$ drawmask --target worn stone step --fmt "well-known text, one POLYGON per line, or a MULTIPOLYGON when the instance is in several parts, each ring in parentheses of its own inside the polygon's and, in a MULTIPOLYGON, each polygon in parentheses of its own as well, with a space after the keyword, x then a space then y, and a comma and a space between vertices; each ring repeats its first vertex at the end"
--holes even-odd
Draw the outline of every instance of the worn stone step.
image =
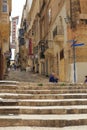
POLYGON ((58 84, 46 86, 46 84, 45 84, 42 86, 37 86, 37 84, 34 84, 31 88, 31 84, 27 84, 23 83, 21 87, 21 84, 13 84, 13 86, 10 84, 7 86, 4 85, 4 88, 2 85, 0 88, 0 127, 3 126, 7 127, 12 126, 28 126, 37 127, 41 126, 41 128, 44 127, 62 127, 71 126, 69 127, 76 125, 76 126, 81 125, 87 125, 87 87, 86 85, 82 86, 83 85, 69 86, 59 86, 58 84), (11 86, 11 90, 10 88, 11 86))
POLYGON ((31 107, 27 106, 28 107, 24 106, 4 106, 0 107, 0 115, 13 114, 59 114, 57 115, 64 114, 87 114, 87 105, 85 106, 81 105, 77 106, 78 105, 74 106, 64 106, 66 107, 62 106, 51 106, 41 107, 43 106, 39 107, 33 107, 29 106, 31 107))
POLYGON ((0 92, 1 93, 18 93, 25 94, 23 93, 28 94, 57 94, 70 93, 87 93, 87 89, 80 89, 66 90, 19 90, 15 89, 13 90, 7 89, 9 90, 5 89, 1 89, 0 92))
POLYGON ((19 104, 17 100, 9 99, 4 99, 0 98, 0 106, 17 106, 19 104))
POLYGON ((16 115, 20 114, 20 109, 18 108, 0 108, 0 115, 16 115))
POLYGON ((36 127, 34 126, 45 127, 59 127, 72 126, 87 125, 87 114, 77 114, 71 115, 67 114, 69 115, 23 115, 15 116, 17 115, 5 116, 0 116, 0 127, 5 126, 5 127, 8 126, 32 126, 36 127))
POLYGON ((17 89, 16 88, 12 89, 8 89, 10 88, 6 89, 0 89, 0 93, 17 93, 17 89))
POLYGON ((21 105, 24 106, 55 106, 60 105, 58 106, 64 105, 62 106, 71 105, 87 105, 87 99, 82 100, 84 99, 68 99, 54 100, 37 100, 33 99, 35 100, 18 100, 20 107, 21 105))
POLYGON ((0 98, 5 99, 83 99, 87 98, 87 94, 85 93, 79 93, 65 94, 25 94, 11 93, 0 93, 0 98))
POLYGON ((14 81, 10 80, 12 81, 8 80, 0 80, 0 84, 4 85, 11 84, 19 84, 19 82, 18 81, 14 81))
MULTIPOLYGON (((35 85, 37 86, 32 86, 26 85, 22 86, 21 84, 21 89, 24 90, 30 90, 28 89, 33 90, 45 90, 43 89, 51 90, 49 89, 53 90, 57 89, 58 90, 62 89, 60 90, 65 89, 72 89, 70 90, 75 89, 87 89, 87 85, 77 85, 71 86, 67 86, 53 85, 49 86, 51 85, 46 86, 48 85, 39 86, 35 85)), ((20 89, 20 86, 17 87, 20 89)))
POLYGON ((44 100, 46 99, 43 100, 39 99, 41 100, 35 99, 37 100, 33 99, 35 100, 31 99, 2 99, 0 103, 0 106, 6 106, 11 105, 9 106, 13 105, 16 106, 14 105, 27 106, 59 106, 64 105, 62 106, 73 105, 87 105, 87 99, 59 99, 61 100, 56 99, 52 100, 53 99, 49 100, 50 99, 46 100, 48 99, 44 100))
POLYGON ((59 114, 57 115, 64 114, 87 114, 87 109, 83 108, 85 109, 81 108, 83 109, 78 109, 78 106, 76 110, 75 108, 69 109, 59 108, 57 109, 56 107, 52 109, 51 106, 49 109, 45 108, 46 109, 41 108, 43 109, 37 109, 39 108, 35 109, 34 108, 28 109, 20 109, 20 114, 51 114, 49 115, 54 114, 59 114))
POLYGON ((17 89, 17 85, 16 84, 12 85, 10 84, 4 85, 0 84, 0 90, 5 91, 7 89, 8 92, 8 89, 11 89, 11 91, 15 89, 17 89))
POLYGON ((61 128, 55 127, 57 128, 53 127, 36 127, 22 126, 18 126, 14 127, 16 126, 12 127, 0 127, 0 130, 87 130, 87 126, 86 125, 82 126, 83 125, 79 126, 72 126, 68 127, 70 126, 66 127, 61 127, 63 128, 59 127, 61 128))
POLYGON ((69 93, 87 93, 87 89, 75 89, 71 90, 67 89, 69 90, 64 89, 62 90, 18 90, 15 92, 20 93, 33 94, 56 94, 69 93))

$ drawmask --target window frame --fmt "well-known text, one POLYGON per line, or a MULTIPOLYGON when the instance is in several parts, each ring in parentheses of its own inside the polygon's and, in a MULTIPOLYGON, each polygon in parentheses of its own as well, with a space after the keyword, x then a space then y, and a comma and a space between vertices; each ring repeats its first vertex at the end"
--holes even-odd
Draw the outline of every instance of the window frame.
POLYGON ((7 0, 3 0, 3 3, 6 4, 7 4, 7 0))
POLYGON ((3 13, 7 13, 8 11, 8 4, 7 0, 3 0, 2 7, 2 11, 3 13))

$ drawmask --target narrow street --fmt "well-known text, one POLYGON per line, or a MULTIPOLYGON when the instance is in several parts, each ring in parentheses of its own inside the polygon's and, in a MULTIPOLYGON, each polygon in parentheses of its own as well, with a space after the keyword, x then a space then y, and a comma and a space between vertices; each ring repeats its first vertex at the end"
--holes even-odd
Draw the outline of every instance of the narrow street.
POLYGON ((0 130, 87 130, 87 0, 0 0, 0 130))
POLYGON ((34 82, 38 83, 41 82, 39 83, 44 82, 42 83, 46 82, 49 82, 49 79, 45 76, 43 76, 37 73, 29 72, 17 70, 10 70, 8 73, 8 77, 7 75, 6 80, 16 81, 25 82, 31 82, 35 83, 34 82))

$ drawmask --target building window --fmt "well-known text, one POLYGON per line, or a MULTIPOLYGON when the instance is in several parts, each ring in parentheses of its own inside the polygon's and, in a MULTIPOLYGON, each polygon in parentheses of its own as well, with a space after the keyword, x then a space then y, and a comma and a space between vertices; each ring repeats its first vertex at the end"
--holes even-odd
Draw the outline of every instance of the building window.
POLYGON ((7 5, 3 5, 2 11, 5 12, 7 12, 7 5))
POLYGON ((3 0, 2 8, 2 12, 7 12, 7 0, 3 0))
POLYGON ((64 57, 64 52, 63 48, 60 52, 60 59, 61 61, 64 57))
POLYGON ((7 0, 3 0, 3 3, 7 3, 7 0))
POLYGON ((56 26, 53 31, 53 39, 57 34, 57 26, 56 26))

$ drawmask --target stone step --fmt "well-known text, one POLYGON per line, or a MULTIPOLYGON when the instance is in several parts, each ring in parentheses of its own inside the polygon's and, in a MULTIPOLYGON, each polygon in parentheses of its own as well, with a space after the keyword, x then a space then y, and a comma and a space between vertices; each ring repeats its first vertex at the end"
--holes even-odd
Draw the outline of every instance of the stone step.
POLYGON ((62 90, 19 90, 15 92, 19 93, 32 94, 56 94, 69 93, 87 93, 87 89, 75 89, 71 90, 67 89, 68 90, 64 89, 62 90))
POLYGON ((2 89, 1 88, 0 93, 16 93, 20 94, 18 93, 25 94, 23 93, 28 94, 58 94, 71 93, 87 93, 87 89, 75 89, 71 90, 67 89, 66 91, 66 89, 60 90, 23 90, 19 89, 21 90, 13 89, 14 90, 8 89, 2 89))
POLYGON ((12 108, 14 109, 10 108, 0 108, 0 116, 3 115, 16 115, 20 114, 20 109, 18 108, 12 108))
POLYGON ((61 127, 72 126, 87 125, 87 114, 75 114, 71 115, 73 114, 69 115, 70 114, 66 115, 22 115, 16 116, 18 115, 3 116, 5 115, 1 116, 0 117, 0 127, 7 126, 32 126, 36 127, 34 126, 45 127, 61 127))
POLYGON ((17 106, 19 104, 17 100, 9 99, 4 99, 0 98, 0 106, 17 106))
POLYGON ((4 85, 11 84, 11 85, 14 84, 19 84, 19 82, 17 81, 3 80, 0 80, 0 84, 4 85))
POLYGON ((58 90, 63 89, 72 89, 70 90, 75 89, 87 89, 87 85, 83 84, 85 85, 73 85, 75 84, 69 85, 64 85, 60 84, 62 85, 58 84, 43 84, 42 86, 38 86, 38 84, 34 83, 33 86, 28 84, 27 86, 26 83, 22 84, 24 83, 20 83, 16 81, 0 81, 0 88, 6 87, 5 88, 9 86, 10 88, 12 84, 12 86, 17 86, 19 89, 24 90, 30 90, 28 89, 35 90, 42 90, 46 89, 51 90, 49 89, 53 90, 58 89, 58 90))
POLYGON ((20 100, 18 101, 20 106, 59 106, 64 105, 62 106, 73 105, 87 105, 87 99, 70 99, 72 100, 66 99, 68 100, 62 99, 64 100, 60 99, 62 100, 20 100))
MULTIPOLYGON (((75 86, 77 85, 71 86, 67 86, 53 85, 49 86, 51 85, 46 86, 48 85, 40 86, 36 86, 38 85, 34 86, 24 85, 23 87, 21 84, 21 89, 24 90, 30 90, 28 89, 33 90, 45 90, 43 89, 51 90, 49 89, 53 90, 58 89, 58 90, 62 89, 60 90, 65 89, 71 89, 69 90, 76 89, 87 89, 87 85, 79 85, 75 86)), ((20 86, 17 87, 20 89, 20 86)))
POLYGON ((64 86, 56 84, 50 84, 47 87, 45 83, 43 86, 37 86, 37 84, 28 84, 23 83, 21 87, 21 84, 9 84, 0 86, 0 128, 6 126, 4 127, 15 126, 24 126, 41 127, 56 127, 63 127, 70 126, 87 125, 87 87, 86 85, 82 86, 83 85, 73 86, 75 85, 69 86, 64 86))
POLYGON ((5 91, 7 89, 8 92, 8 89, 11 89, 11 91, 18 88, 16 84, 11 85, 11 84, 4 85, 0 84, 0 90, 5 91))
POLYGON ((83 106, 83 105, 76 106, 78 105, 74 105, 72 106, 64 106, 66 107, 62 106, 48 106, 42 107, 38 106, 40 107, 36 107, 26 106, 28 107, 24 106, 4 106, 0 107, 0 115, 3 115, 14 114, 12 115, 17 114, 51 114, 49 115, 54 114, 59 114, 57 115, 65 114, 63 115, 68 114, 87 114, 87 105, 83 106))
POLYGON ((70 126, 66 127, 62 127, 64 128, 59 127, 61 128, 55 127, 57 128, 53 127, 33 127, 23 126, 9 127, 0 127, 0 130, 87 130, 87 126, 81 126, 83 125, 79 126, 74 126, 68 127, 70 126))
POLYGON ((66 109, 69 107, 65 108, 58 108, 55 106, 56 107, 52 109, 50 105, 50 108, 46 109, 48 108, 44 108, 40 109, 42 108, 37 109, 39 108, 35 109, 35 108, 28 109, 24 108, 26 109, 20 109, 20 114, 51 114, 49 115, 54 114, 59 114, 57 115, 64 114, 87 114, 87 107, 86 109, 84 108, 78 109, 78 107, 76 108, 66 109))
POLYGON ((87 98, 87 94, 85 93, 79 93, 65 94, 25 94, 11 93, 0 93, 0 99, 83 99, 87 98))
POLYGON ((43 100, 39 99, 41 100, 36 99, 32 100, 34 99, 25 99, 27 100, 23 99, 19 100, 21 99, 1 99, 0 104, 0 106, 8 106, 9 104, 9 106, 13 105, 14 106, 18 105, 23 106, 59 106, 64 105, 62 106, 73 105, 87 105, 87 99, 59 99, 61 100, 56 99, 52 100, 53 99, 49 100, 51 99, 46 100, 48 99, 44 100, 46 99, 43 100))

